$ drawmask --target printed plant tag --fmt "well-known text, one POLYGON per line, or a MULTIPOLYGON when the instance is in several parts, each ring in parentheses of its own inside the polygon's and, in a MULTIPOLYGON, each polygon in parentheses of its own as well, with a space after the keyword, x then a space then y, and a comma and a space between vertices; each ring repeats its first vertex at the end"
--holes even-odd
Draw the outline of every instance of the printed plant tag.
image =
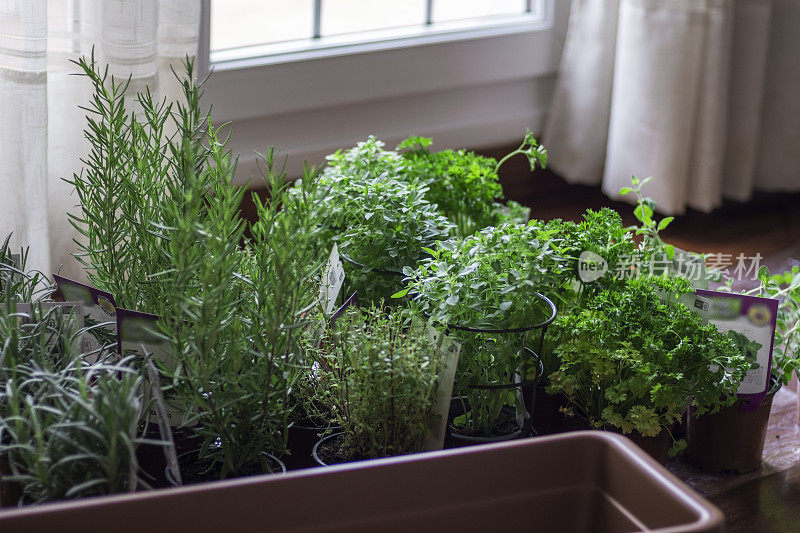
POLYGON ((758 408, 769 389, 772 357, 779 301, 774 299, 705 290, 697 290, 698 294, 710 300, 709 320, 734 341, 748 360, 757 364, 755 368, 751 369, 739 386, 738 393, 743 402, 742 411, 751 411, 758 408))
MULTIPOLYGON (((16 303, 15 306, 16 313, 26 315, 20 321, 24 323, 32 323, 35 318, 44 318, 53 308, 60 308, 62 313, 71 315, 70 319, 73 321, 74 330, 78 333, 72 341, 72 349, 74 353, 90 354, 86 359, 91 363, 97 359, 98 352, 87 349, 86 344, 89 337, 83 330, 85 313, 83 302, 79 301, 67 301, 63 302, 30 302, 16 303), (40 307, 41 313, 37 312, 40 307), (33 310, 35 306, 38 310, 33 310)), ((54 338, 49 341, 48 347, 52 349, 57 339, 54 338)))
POLYGON ((341 316, 343 316, 347 309, 351 307, 358 308, 359 306, 358 294, 356 290, 342 305, 334 312, 330 318, 329 323, 332 327, 341 316))
POLYGON ((53 274, 54 279, 61 294, 65 300, 77 300, 83 303, 85 311, 84 321, 87 327, 91 328, 85 337, 84 346, 85 353, 98 352, 101 347, 111 344, 118 344, 117 335, 116 303, 114 297, 109 293, 58 275, 53 274))
POLYGON ((335 307, 335 303, 339 293, 343 285, 345 277, 345 271, 338 251, 338 247, 335 243, 334 245, 323 273, 320 289, 320 299, 326 314, 332 313, 335 307))
MULTIPOLYGON (((144 360, 151 356, 170 367, 174 364, 171 346, 158 335, 157 328, 159 317, 156 315, 118 308, 117 313, 118 351, 124 356, 132 353, 136 354, 144 360)), ((179 416, 168 408, 166 418, 171 426, 176 426, 180 424, 179 416)), ((150 421, 157 424, 159 422, 156 410, 151 407, 150 421)))
POLYGON ((164 399, 159 372, 152 360, 152 358, 146 347, 142 344, 141 351, 145 353, 146 361, 146 365, 150 386, 150 392, 157 420, 161 440, 167 443, 163 448, 166 461, 177 484, 182 486, 182 482, 173 435, 169 421, 168 408, 164 399))
POLYGON ((436 401, 429 419, 429 430, 423 444, 423 452, 443 449, 451 398, 458 361, 462 345, 454 339, 444 336, 432 326, 428 327, 428 338, 438 350, 440 360, 439 364, 441 369, 436 401))

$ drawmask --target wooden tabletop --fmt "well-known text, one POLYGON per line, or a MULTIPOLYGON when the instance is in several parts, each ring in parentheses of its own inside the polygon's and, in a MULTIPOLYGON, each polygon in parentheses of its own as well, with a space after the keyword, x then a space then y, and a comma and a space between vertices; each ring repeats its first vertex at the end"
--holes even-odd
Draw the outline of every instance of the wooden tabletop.
POLYGON ((762 468, 754 472, 742 475, 711 475, 700 472, 679 459, 667 465, 674 473, 720 508, 726 517, 728 531, 737 533, 782 532, 800 532, 800 427, 798 423, 798 409, 797 382, 783 388, 776 394, 771 413, 764 451, 762 468))

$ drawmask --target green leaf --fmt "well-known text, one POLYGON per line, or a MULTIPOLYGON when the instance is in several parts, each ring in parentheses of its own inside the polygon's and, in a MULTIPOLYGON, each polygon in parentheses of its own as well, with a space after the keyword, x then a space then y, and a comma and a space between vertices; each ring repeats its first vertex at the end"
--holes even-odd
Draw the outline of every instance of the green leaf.
POLYGON ((625 195, 629 194, 634 191, 629 187, 624 187, 619 190, 619 195, 625 195))
POLYGON ((663 230, 667 227, 668 227, 670 223, 674 220, 674 217, 666 217, 660 221, 658 225, 658 229, 659 231, 663 230))
POLYGON ((406 296, 410 289, 410 287, 408 287, 404 289, 395 293, 390 297, 392 298, 402 298, 406 296))

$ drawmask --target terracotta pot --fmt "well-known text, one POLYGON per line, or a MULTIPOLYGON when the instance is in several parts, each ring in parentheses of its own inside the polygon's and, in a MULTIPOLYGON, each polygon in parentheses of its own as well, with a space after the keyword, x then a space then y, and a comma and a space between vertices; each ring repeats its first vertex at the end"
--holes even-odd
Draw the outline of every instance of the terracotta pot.
POLYGON ((12 474, 8 461, 6 454, 0 456, 0 507, 13 507, 17 506, 19 501, 22 496, 22 487, 16 482, 6 480, 5 477, 12 474))
POLYGON ((740 402, 725 408, 716 413, 703 415, 698 418, 694 417, 694 409, 690 407, 687 428, 687 442, 686 457, 689 462, 705 471, 715 473, 748 473, 760 467, 770 413, 777 387, 768 394, 757 409, 751 412, 742 412, 740 402))
POLYGON ((288 435, 287 446, 290 452, 283 460, 288 470, 293 470, 317 466, 317 463, 312 455, 314 447, 324 433, 329 429, 333 432, 340 432, 340 426, 333 426, 329 428, 323 427, 296 425, 292 425, 288 431, 288 435))

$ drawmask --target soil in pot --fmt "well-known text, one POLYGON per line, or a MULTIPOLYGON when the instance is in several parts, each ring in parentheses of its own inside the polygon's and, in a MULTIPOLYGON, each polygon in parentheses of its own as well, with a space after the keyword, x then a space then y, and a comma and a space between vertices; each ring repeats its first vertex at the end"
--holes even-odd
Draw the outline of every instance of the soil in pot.
POLYGON ((704 415, 698 418, 694 417, 694 409, 690 407, 687 428, 687 442, 686 457, 687 461, 705 471, 713 473, 736 473, 741 474, 753 471, 760 467, 770 413, 774 396, 779 388, 777 385, 764 399, 757 409, 751 412, 742 412, 740 402, 722 409, 718 413, 704 415))
MULTIPOLYGON (((198 460, 198 452, 195 451, 181 454, 178 458, 178 461, 183 485, 187 485, 212 481, 216 481, 220 479, 220 465, 209 470, 207 464, 203 463, 198 460)), ((271 473, 286 473, 286 468, 281 460, 265 452, 263 452, 267 458, 271 467, 271 473)), ((233 475, 228 475, 228 479, 256 475, 261 475, 270 472, 264 472, 260 465, 254 465, 252 468, 244 470, 233 475)), ((168 466, 165 470, 166 477, 169 481, 171 486, 177 486, 177 483, 168 466)))
POLYGON ((323 466, 370 459, 368 457, 360 456, 354 456, 346 452, 343 446, 343 433, 340 432, 324 437, 317 442, 313 448, 312 455, 317 466, 323 466))
POLYGON ((288 433, 287 446, 290 453, 282 459, 288 469, 292 470, 318 466, 312 454, 313 448, 326 431, 330 431, 335 433, 341 430, 340 426, 333 426, 329 427, 313 424, 311 421, 303 424, 295 424, 289 428, 288 433))
POLYGON ((518 424, 515 412, 512 408, 506 407, 501 412, 494 424, 490 435, 472 435, 465 433, 462 429, 451 426, 450 431, 450 447, 457 447, 504 441, 517 439, 522 436, 522 429, 518 424))

